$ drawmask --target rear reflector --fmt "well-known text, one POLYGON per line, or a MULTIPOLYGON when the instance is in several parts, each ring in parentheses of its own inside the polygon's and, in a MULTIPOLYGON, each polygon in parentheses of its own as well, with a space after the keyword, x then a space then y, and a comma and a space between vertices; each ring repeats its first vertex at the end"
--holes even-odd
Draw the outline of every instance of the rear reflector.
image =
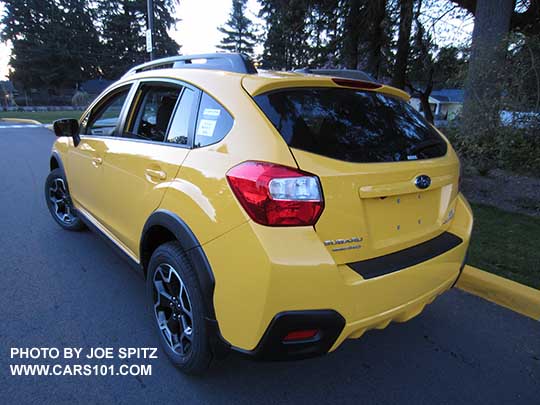
POLYGON ((315 224, 323 211, 324 203, 318 177, 293 168, 265 162, 249 161, 234 167, 228 171, 227 178, 232 190, 240 203, 252 219, 259 224, 270 226, 309 226, 315 224))
POLYGON ((332 78, 333 82, 341 86, 356 88, 365 89, 377 89, 382 87, 382 85, 378 83, 362 81, 360 80, 344 79, 336 78, 332 78))
POLYGON ((284 342, 298 341, 311 339, 315 337, 319 332, 319 330, 317 329, 310 329, 308 330, 301 330, 289 332, 283 339, 284 342))

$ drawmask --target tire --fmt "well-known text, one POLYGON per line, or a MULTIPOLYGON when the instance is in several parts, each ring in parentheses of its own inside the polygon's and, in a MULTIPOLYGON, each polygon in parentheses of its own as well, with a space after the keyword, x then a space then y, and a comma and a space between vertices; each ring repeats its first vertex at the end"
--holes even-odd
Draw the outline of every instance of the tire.
POLYGON ((147 275, 147 291, 150 315, 159 337, 161 345, 172 363, 184 373, 194 375, 201 374, 208 369, 212 358, 208 328, 205 319, 206 315, 202 292, 195 272, 179 243, 175 241, 165 243, 157 248, 152 255, 149 263, 147 275))
POLYGON ((85 225, 78 216, 69 194, 69 189, 64 175, 61 169, 57 168, 50 172, 46 180, 44 189, 47 206, 54 220, 64 229, 71 231, 80 231, 85 229, 85 225))

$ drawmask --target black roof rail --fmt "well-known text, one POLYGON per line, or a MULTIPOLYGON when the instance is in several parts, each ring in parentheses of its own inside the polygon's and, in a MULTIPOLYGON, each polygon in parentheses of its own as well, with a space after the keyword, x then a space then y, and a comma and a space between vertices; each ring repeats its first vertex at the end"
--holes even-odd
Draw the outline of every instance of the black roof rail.
POLYGON ((124 74, 124 77, 137 73, 150 70, 170 68, 208 69, 213 70, 220 70, 239 73, 252 74, 257 73, 257 70, 248 56, 240 53, 211 53, 207 54, 183 55, 169 57, 158 59, 141 64, 134 67, 124 74))
POLYGON ((372 76, 365 72, 360 70, 344 69, 320 69, 302 68, 294 70, 294 72, 300 73, 321 75, 337 77, 351 79, 367 81, 372 82, 377 82, 372 76))

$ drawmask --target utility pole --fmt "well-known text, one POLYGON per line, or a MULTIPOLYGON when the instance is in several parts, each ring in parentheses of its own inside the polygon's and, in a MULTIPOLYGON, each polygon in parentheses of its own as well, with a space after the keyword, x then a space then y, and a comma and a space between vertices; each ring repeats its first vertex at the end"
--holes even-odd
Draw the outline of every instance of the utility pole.
POLYGON ((147 0, 147 22, 146 41, 146 45, 147 51, 150 55, 150 60, 154 60, 153 41, 153 37, 154 29, 153 25, 154 19, 153 4, 153 0, 147 0))

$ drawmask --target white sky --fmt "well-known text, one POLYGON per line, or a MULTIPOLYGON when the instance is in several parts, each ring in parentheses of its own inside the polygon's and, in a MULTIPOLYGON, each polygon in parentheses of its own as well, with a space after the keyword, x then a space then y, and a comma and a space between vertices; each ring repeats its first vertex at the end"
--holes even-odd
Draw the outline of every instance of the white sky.
MULTIPOLYGON (((181 52, 186 54, 214 52, 222 36, 217 27, 225 23, 231 8, 232 0, 181 0, 176 12, 176 17, 181 20, 169 34, 182 46, 181 52)), ((457 19, 448 18, 445 22, 445 34, 436 35, 439 43, 454 43, 462 41, 464 32, 469 34, 472 30, 472 20, 465 22, 457 19)), ((10 51, 8 44, 0 42, 0 80, 5 80, 7 76, 10 51)), ((256 17, 260 7, 256 0, 248 0, 248 16, 258 23, 261 23, 256 17)), ((3 14, 4 6, 0 0, 0 15, 3 14)))

